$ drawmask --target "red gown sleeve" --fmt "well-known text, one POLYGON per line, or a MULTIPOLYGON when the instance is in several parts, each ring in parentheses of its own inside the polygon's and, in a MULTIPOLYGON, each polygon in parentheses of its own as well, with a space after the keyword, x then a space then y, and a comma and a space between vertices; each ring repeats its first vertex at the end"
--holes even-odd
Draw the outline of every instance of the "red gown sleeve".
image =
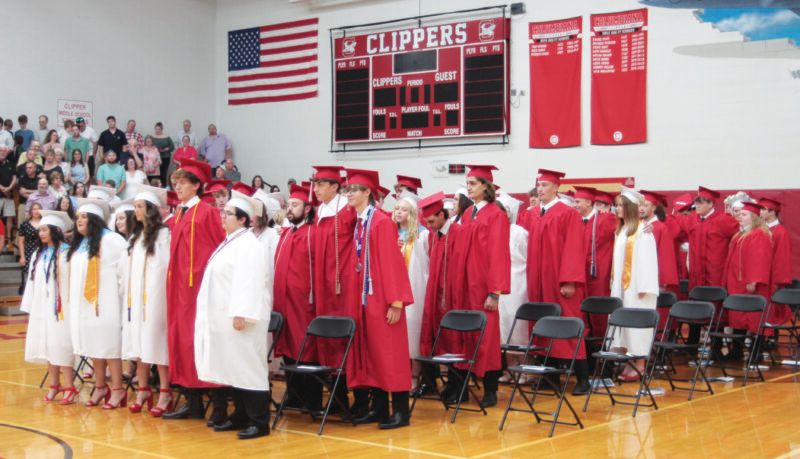
POLYGON ((502 294, 506 294, 510 293, 510 274, 511 270, 510 249, 510 224, 504 213, 497 207, 497 212, 490 214, 491 218, 487 223, 487 231, 489 254, 486 261, 488 265, 487 280, 488 293, 493 292, 499 292, 502 294))
POLYGON ((585 284, 585 246, 583 224, 578 212, 571 209, 562 216, 562 223, 559 227, 565 234, 563 249, 561 256, 561 262, 559 275, 558 279, 560 284, 567 283, 585 284))
POLYGON ((740 267, 742 270, 742 278, 745 284, 749 284, 754 283, 764 285, 769 285, 772 256, 772 245, 771 240, 768 234, 760 229, 754 229, 743 243, 747 244, 747 248, 745 249, 746 259, 740 267))
POLYGON ((410 284, 409 278, 403 257, 397 246, 398 233, 395 225, 389 218, 375 218, 372 223, 373 227, 371 232, 370 249, 373 255, 370 260, 378 265, 374 272, 380 273, 381 289, 374 289, 374 293, 382 292, 384 296, 383 303, 388 307, 393 301, 402 301, 404 306, 414 303, 413 295, 410 284))

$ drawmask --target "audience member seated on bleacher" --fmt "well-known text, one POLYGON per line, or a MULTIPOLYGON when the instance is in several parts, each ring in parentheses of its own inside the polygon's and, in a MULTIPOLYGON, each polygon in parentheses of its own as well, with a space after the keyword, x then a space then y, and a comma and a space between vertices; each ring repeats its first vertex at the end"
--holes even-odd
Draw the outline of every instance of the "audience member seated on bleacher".
POLYGON ((67 138, 64 144, 65 151, 72 152, 76 149, 80 150, 84 158, 91 152, 92 146, 90 140, 81 136, 81 132, 77 126, 73 126, 71 129, 71 136, 67 138))
POLYGON ((5 221, 5 233, 6 240, 10 240, 11 232, 13 225, 13 220, 16 214, 13 196, 13 192, 17 185, 17 178, 14 165, 8 158, 10 150, 7 145, 0 143, 0 213, 2 213, 2 217, 5 221))
POLYGON ((113 180, 116 185, 115 187, 118 195, 123 191, 125 184, 126 172, 124 168, 118 163, 116 151, 112 150, 108 150, 105 154, 105 163, 99 166, 97 170, 96 179, 95 183, 99 185, 105 185, 108 180, 113 180))
POLYGON ((42 150, 46 151, 51 148, 55 151, 58 147, 63 150, 63 146, 60 141, 58 134, 56 130, 50 130, 47 134, 44 139, 40 141, 42 150))
POLYGON ((43 177, 39 177, 37 184, 37 190, 30 194, 26 202, 26 210, 29 210, 31 206, 38 203, 43 210, 55 210, 57 198, 49 192, 49 183, 47 179, 43 177))
POLYGON ((241 181, 241 174, 236 167, 232 158, 227 158, 224 163, 224 178, 233 182, 237 182, 241 181))
POLYGON ((214 179, 217 180, 225 180, 225 169, 221 166, 214 168, 214 179))
POLYGON ((191 139, 188 135, 184 135, 181 140, 181 146, 175 150, 175 152, 172 158, 172 161, 178 163, 185 159, 197 159, 198 153, 195 147, 191 143, 191 139))
POLYGON ((71 155, 71 160, 69 164, 68 182, 72 188, 78 183, 87 183, 89 179, 88 170, 88 166, 85 161, 85 156, 80 149, 73 149, 71 155))
POLYGON ((39 173, 41 167, 32 162, 28 162, 23 166, 22 173, 17 172, 19 195, 19 206, 17 212, 19 218, 17 224, 20 225, 24 221, 22 217, 26 215, 27 209, 26 204, 29 197, 38 190, 39 173))
POLYGON ((45 151, 44 158, 44 163, 42 167, 44 173, 49 179, 51 174, 54 172, 59 172, 63 178, 64 172, 56 158, 55 152, 52 148, 45 151))
POLYGON ((190 120, 187 119, 183 121, 182 130, 179 131, 174 138, 174 145, 182 145, 184 136, 189 136, 189 145, 196 149, 198 145, 198 143, 195 135, 191 128, 192 128, 192 124, 190 120))
MULTIPOLYGON (((155 178, 161 179, 161 167, 163 159, 160 150, 154 145, 155 139, 149 135, 145 137, 145 143, 139 150, 139 154, 141 157, 143 162, 142 167, 143 173, 147 176, 148 180, 155 178)), ((169 162, 169 153, 166 157, 166 161, 169 162)))
POLYGON ((30 143, 30 147, 26 150, 24 155, 20 155, 17 162, 17 166, 18 168, 23 165, 28 161, 32 161, 41 166, 43 163, 42 155, 41 154, 40 145, 38 141, 34 141, 30 143))
POLYGON ((232 146, 230 142, 224 134, 218 134, 217 127, 213 124, 208 125, 208 136, 204 138, 200 146, 199 152, 212 167, 220 166, 225 159, 233 156, 232 146))
POLYGON ((28 120, 27 116, 23 114, 18 117, 19 128, 14 134, 14 136, 21 136, 23 139, 22 147, 25 149, 29 148, 31 142, 35 140, 35 135, 33 131, 27 128, 28 120))
POLYGON ((147 177, 143 171, 139 168, 133 158, 129 158, 125 165, 125 182, 126 186, 124 192, 120 194, 121 199, 123 200, 134 197, 135 193, 134 188, 130 188, 129 185, 133 183, 140 184, 148 184, 149 182, 147 177))
POLYGON ((64 196, 68 196, 68 190, 64 183, 62 175, 57 171, 53 171, 49 176, 50 186, 48 190, 57 200, 64 196))
POLYGON ((252 180, 251 182, 251 186, 256 189, 261 189, 262 191, 265 187, 265 182, 263 181, 263 177, 260 175, 255 175, 252 180))
POLYGON ((3 123, 3 119, 0 117, 0 145, 4 145, 8 147, 9 151, 12 151, 14 147, 14 138, 13 134, 2 128, 3 123))
POLYGON ((49 137, 48 133, 52 130, 48 126, 49 119, 47 115, 42 114, 38 118, 38 128, 34 131, 35 135, 35 138, 41 142, 46 141, 49 137))

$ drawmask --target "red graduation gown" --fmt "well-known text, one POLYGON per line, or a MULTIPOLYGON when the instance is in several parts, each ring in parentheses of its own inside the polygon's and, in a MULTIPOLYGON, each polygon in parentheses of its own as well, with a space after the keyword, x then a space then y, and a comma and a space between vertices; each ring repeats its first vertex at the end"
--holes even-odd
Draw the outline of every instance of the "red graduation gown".
MULTIPOLYGON (((404 307, 414 302, 405 262, 397 246, 398 235, 397 226, 392 220, 381 212, 375 211, 372 215, 372 219, 359 261, 363 267, 360 273, 355 273, 355 266, 350 266, 357 295, 356 308, 357 329, 350 356, 347 361, 347 383, 350 388, 370 387, 379 388, 388 392, 407 391, 411 389, 411 371, 405 308, 401 312, 400 320, 392 325, 387 324, 386 316, 392 302, 401 301, 404 307), (371 279, 371 294, 366 295, 366 305, 361 305, 366 273, 371 279)), ((353 246, 353 257, 356 258, 356 250, 353 246)), ((352 232, 348 238, 353 238, 352 232)))
POLYGON ((170 379, 172 383, 189 388, 205 388, 218 386, 198 380, 194 357, 194 338, 196 307, 196 300, 207 262, 213 252, 224 239, 225 235, 218 210, 201 200, 199 203, 186 211, 184 215, 172 217, 168 223, 171 232, 170 255, 167 288, 167 321, 170 379))
MULTIPOLYGON (((284 316, 284 327, 275 346, 275 355, 296 359, 304 339, 308 325, 317 314, 311 293, 314 256, 313 248, 315 226, 304 224, 296 229, 287 227, 282 233, 276 249, 273 296, 273 309, 284 316)), ((317 360, 316 344, 314 339, 310 339, 300 360, 304 362, 313 362, 317 360)))
MULTIPOLYGON (((770 228, 772 236, 773 250, 771 273, 771 287, 770 295, 776 291, 787 286, 792 283, 791 262, 791 257, 792 251, 790 235, 783 224, 780 223, 770 228)), ((771 324, 784 324, 789 320, 792 314, 791 310, 787 305, 773 303, 768 317, 767 322, 771 324)))
POLYGON ((679 219, 684 217, 678 216, 668 215, 664 223, 669 230, 673 238, 674 250, 674 255, 673 257, 676 263, 676 270, 678 279, 688 279, 689 276, 686 262, 688 254, 688 252, 681 250, 682 244, 688 242, 688 236, 679 219))
MULTIPOLYGON (((677 295, 679 292, 677 269, 677 264, 675 260, 675 242, 669 227, 664 223, 655 218, 652 222, 652 233, 656 242, 658 264, 659 286, 664 289, 673 292, 677 295)), ((660 319, 658 324, 665 324, 669 313, 669 308, 658 308, 660 319)))
MULTIPOLYGON (((511 262, 510 257, 510 224, 507 216, 495 203, 486 203, 472 219, 473 206, 470 206, 463 215, 456 246, 463 258, 463 264, 455 265, 463 274, 463 280, 454 284, 453 304, 455 308, 482 311, 486 314, 487 320, 486 327, 473 371, 478 377, 483 377, 486 371, 499 370, 501 366, 499 310, 489 311, 485 309, 484 304, 489 292, 510 293, 511 262)), ((461 353, 469 358, 479 335, 474 333, 463 337, 461 353)))
MULTIPOLYGON (((580 216, 576 210, 559 201, 542 216, 537 218, 529 231, 528 258, 528 290, 529 300, 533 302, 553 302, 561 305, 561 316, 582 318, 580 305, 586 295, 585 278, 586 274, 585 263, 584 230, 580 216), (575 293, 569 300, 560 294, 561 285, 568 282, 575 283, 575 293)), ((551 354, 554 358, 570 359, 572 356, 578 341, 555 340, 551 354)), ((585 346, 581 345, 578 348, 577 359, 586 359, 585 346)))
MULTIPOLYGON (((596 211, 592 217, 583 223, 584 231, 584 241, 586 252, 585 258, 586 262, 586 296, 610 296, 610 285, 614 242, 616 233, 617 219, 613 214, 596 211), (592 266, 594 256, 594 275, 592 266)), ((590 323, 593 335, 602 336, 607 327, 608 316, 602 315, 592 315, 590 323)))
POLYGON ((738 233, 739 225, 736 219, 730 215, 720 210, 716 210, 704 220, 695 213, 685 216, 681 219, 683 228, 687 232, 689 241, 689 289, 698 286, 722 286, 724 281, 723 273, 729 245, 731 238, 738 233))
MULTIPOLYGON (((354 317, 356 301, 355 283, 353 235, 356 219, 355 211, 351 207, 346 205, 336 215, 320 219, 317 214, 313 243, 314 260, 313 283, 316 315, 343 316, 354 317), (338 268, 340 287, 338 294, 336 289, 337 251, 339 264, 338 268)), ((344 344, 331 343, 320 343, 317 350, 320 363, 338 368, 344 349, 344 344)))
MULTIPOLYGON (((750 294, 746 289, 746 284, 756 283, 756 291, 752 294, 761 295, 768 299, 770 288, 772 245, 769 233, 760 229, 756 229, 745 235, 738 233, 732 238, 725 265, 725 286, 729 295, 738 294, 750 294)), ((757 332, 760 313, 744 313, 731 311, 728 318, 730 326, 736 329, 746 329, 751 332, 757 332)))
MULTIPOLYGON (((453 270, 450 265, 457 235, 460 225, 452 221, 447 233, 439 237, 437 232, 429 231, 429 272, 421 327, 420 342, 420 355, 429 355, 432 351, 433 341, 437 333, 439 324, 446 313, 453 308, 451 298, 447 291, 451 283, 446 273, 453 270)), ((455 353, 460 352, 460 348, 452 331, 444 330, 437 346, 437 355, 447 353, 455 353)))

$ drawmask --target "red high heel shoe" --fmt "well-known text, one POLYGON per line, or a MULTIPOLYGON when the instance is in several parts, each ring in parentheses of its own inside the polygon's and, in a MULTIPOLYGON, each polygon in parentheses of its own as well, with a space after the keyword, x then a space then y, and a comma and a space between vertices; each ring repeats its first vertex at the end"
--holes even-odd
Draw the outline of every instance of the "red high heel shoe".
MULTIPOLYGON (((160 394, 170 394, 170 401, 166 409, 157 406, 150 409, 150 414, 154 417, 161 417, 165 413, 169 413, 173 411, 175 407, 174 402, 176 402, 172 398, 172 391, 169 389, 160 389, 160 394)), ((163 395, 159 396, 162 397, 163 395)))
POLYGON ((102 396, 96 401, 92 399, 88 400, 85 405, 88 407, 92 407, 96 406, 100 404, 100 400, 104 400, 106 403, 110 399, 111 393, 108 389, 108 386, 103 386, 99 387, 95 387, 95 391, 104 391, 102 396))
POLYGON ((64 395, 62 399, 59 403, 61 405, 66 405, 73 404, 79 393, 74 386, 72 386, 64 389, 64 395))
POLYGON ((43 401, 46 402, 50 402, 54 400, 57 394, 63 391, 63 388, 62 388, 59 383, 58 385, 53 385, 49 386, 49 389, 54 390, 56 390, 55 391, 52 397, 49 397, 49 392, 43 397, 43 401))
POLYGON ((153 395, 152 391, 149 386, 144 388, 139 388, 136 392, 145 392, 149 395, 147 395, 142 404, 137 403, 135 402, 128 407, 129 411, 132 413, 138 413, 142 411, 143 405, 147 405, 149 411, 153 406, 153 395))
POLYGON ((119 391, 125 392, 123 396, 116 405, 110 403, 109 398, 110 400, 110 394, 105 404, 101 407, 105 410, 110 410, 115 409, 121 407, 127 407, 127 396, 128 396, 127 392, 123 387, 118 389, 111 389, 111 392, 121 392, 119 391))

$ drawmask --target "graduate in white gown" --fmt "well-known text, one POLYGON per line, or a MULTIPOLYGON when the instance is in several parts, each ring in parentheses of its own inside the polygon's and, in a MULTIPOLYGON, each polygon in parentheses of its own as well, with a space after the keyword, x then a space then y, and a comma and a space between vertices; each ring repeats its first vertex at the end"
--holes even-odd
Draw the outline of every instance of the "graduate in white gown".
POLYGON ((263 247, 249 228, 251 220, 262 210, 262 203, 234 190, 231 199, 224 208, 224 226, 227 236, 208 261, 197 298, 197 312, 195 322, 195 363, 200 380, 233 387, 231 393, 235 406, 235 411, 224 424, 214 426, 216 431, 240 430, 237 435, 241 439, 249 439, 269 434, 269 385, 267 359, 267 334, 272 303, 272 290, 265 288, 267 268, 265 257, 253 255, 263 253, 263 247))
POLYGON ((75 239, 68 253, 69 268, 68 303, 70 310, 71 337, 75 354, 92 358, 97 387, 87 406, 95 406, 105 397, 104 409, 113 409, 127 404, 127 397, 122 379, 121 356, 122 300, 127 244, 122 236, 107 229, 105 223, 108 219, 110 211, 107 201, 93 199, 78 199, 75 239), (106 367, 111 373, 111 389, 106 385, 106 367))
MULTIPOLYGON (((611 295, 622 299, 623 307, 656 309, 656 303, 659 292, 657 250, 655 239, 652 233, 644 231, 644 227, 639 218, 639 206, 643 201, 643 195, 633 190, 624 187, 616 200, 617 217, 623 221, 617 233, 614 246, 612 269, 611 295)), ((613 337, 612 347, 636 355, 648 355, 652 345, 653 329, 623 329, 613 337)), ((635 380, 637 376, 634 370, 627 366, 620 377, 624 380, 635 380)), ((639 359, 635 364, 640 371, 644 369, 644 359, 639 359)))
POLYGON ((166 312, 166 285, 170 248, 170 231, 162 222, 160 208, 167 205, 166 189, 131 183, 130 188, 133 194, 133 218, 135 222, 131 232, 127 256, 124 293, 125 297, 122 336, 122 359, 137 361, 136 371, 139 387, 135 403, 128 407, 132 413, 140 413, 145 403, 153 416, 158 417, 172 409, 172 397, 170 388, 166 312), (160 390, 158 405, 153 407, 153 393, 148 383, 151 365, 156 365, 159 376, 160 390))
MULTIPOLYGON (((499 301, 501 340, 504 343, 508 339, 517 309, 528 301, 527 280, 527 259, 528 231, 515 223, 519 208, 522 202, 505 193, 501 193, 497 200, 504 208, 509 217, 510 225, 511 285, 510 293, 506 295, 501 295, 499 301)), ((511 344, 526 345, 529 339, 529 328, 526 322, 520 322, 514 330, 514 334, 511 337, 511 344)))
POLYGON ((72 227, 72 221, 65 212, 41 210, 42 216, 38 231, 42 246, 32 255, 31 268, 26 280, 26 286, 21 303, 21 310, 29 315, 25 346, 25 361, 33 363, 44 363, 48 365, 50 384, 49 391, 43 400, 47 402, 53 401, 57 394, 63 390, 64 394, 60 404, 64 405, 73 403, 79 393, 73 385, 74 375, 73 367, 74 357, 70 333, 69 321, 70 310, 66 306, 65 284, 68 277, 66 254, 69 246, 64 240, 64 233, 72 227), (68 388, 61 385, 61 376, 62 372, 68 388))

